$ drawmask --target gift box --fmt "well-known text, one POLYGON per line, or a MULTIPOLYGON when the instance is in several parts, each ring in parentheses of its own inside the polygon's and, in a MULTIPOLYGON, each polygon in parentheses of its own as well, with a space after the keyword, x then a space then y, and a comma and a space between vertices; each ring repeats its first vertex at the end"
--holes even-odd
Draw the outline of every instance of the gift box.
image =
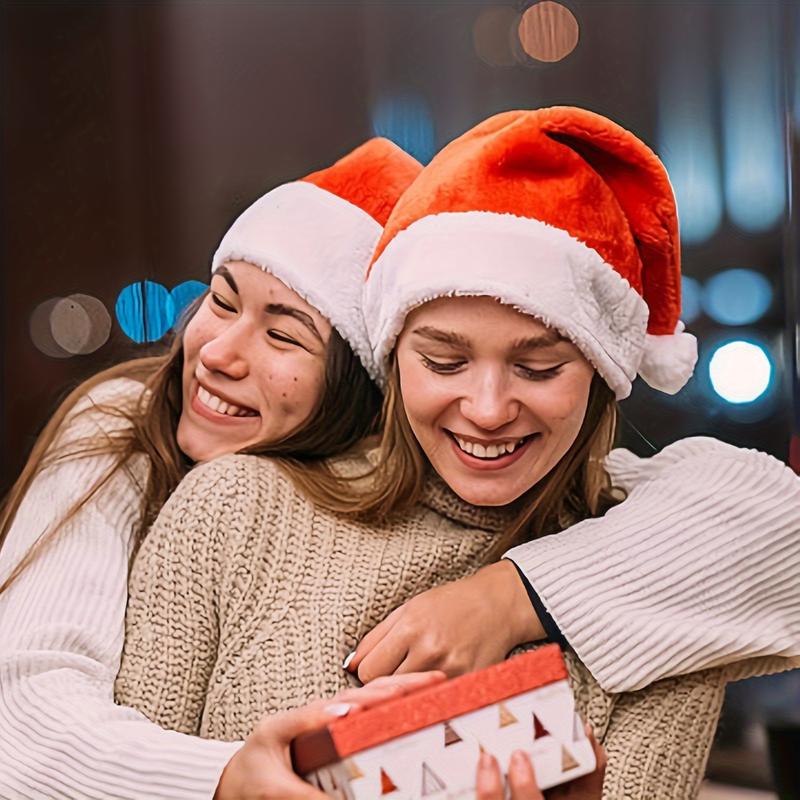
POLYGON ((291 748, 294 770, 329 796, 343 800, 399 800, 473 798, 477 763, 482 750, 494 755, 505 769, 514 750, 523 750, 531 756, 540 788, 545 789, 594 771, 596 765, 593 750, 576 709, 560 647, 547 645, 497 664, 330 722, 325 728, 296 737, 291 748))

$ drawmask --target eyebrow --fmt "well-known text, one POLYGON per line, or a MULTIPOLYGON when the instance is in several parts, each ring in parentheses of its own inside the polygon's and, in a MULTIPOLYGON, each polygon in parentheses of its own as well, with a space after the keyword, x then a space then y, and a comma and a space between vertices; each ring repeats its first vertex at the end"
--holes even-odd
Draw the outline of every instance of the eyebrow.
POLYGON ((517 340, 511 344, 511 352, 518 353, 525 351, 547 348, 558 344, 568 340, 554 329, 549 329, 544 333, 517 340))
POLYGON ((280 315, 286 315, 296 319, 307 328, 320 342, 324 344, 322 337, 315 325, 310 315, 294 307, 278 303, 272 303, 265 306, 264 311, 269 314, 280 315))
POLYGON ((421 326, 412 330, 412 333, 436 342, 455 347, 460 347, 466 349, 471 349, 471 344, 468 338, 454 332, 441 330, 430 326, 421 326))
POLYGON ((239 293, 238 287, 232 275, 228 269, 223 265, 216 270, 215 274, 220 276, 227 282, 230 287, 232 291, 238 295, 239 293))
MULTIPOLYGON (((549 329, 544 333, 514 341, 511 346, 512 352, 517 353, 525 351, 540 349, 556 345, 567 340, 563 336, 553 329, 549 329)), ((413 333, 436 342, 455 347, 470 349, 471 345, 470 340, 460 334, 454 332, 441 330, 430 326, 421 326, 413 330, 413 333)))

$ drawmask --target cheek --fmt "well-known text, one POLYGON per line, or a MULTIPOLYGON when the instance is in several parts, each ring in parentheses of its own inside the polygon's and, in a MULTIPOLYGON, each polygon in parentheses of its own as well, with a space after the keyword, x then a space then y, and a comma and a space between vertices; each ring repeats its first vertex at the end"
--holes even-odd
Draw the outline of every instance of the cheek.
POLYGON ((290 417, 309 414, 318 401, 323 390, 324 379, 323 370, 316 364, 300 363, 292 358, 292 363, 281 363, 272 365, 260 378, 261 391, 266 405, 276 408, 281 416, 290 417))
POLYGON ((183 336, 184 359, 188 362, 196 359, 203 345, 214 338, 215 334, 214 320, 203 305, 186 326, 183 336))
POLYGON ((437 376, 413 359, 404 360, 400 359, 398 363, 400 379, 400 388, 403 405, 412 428, 415 423, 432 423, 442 410, 447 406, 448 398, 443 388, 441 379, 436 380, 437 376))

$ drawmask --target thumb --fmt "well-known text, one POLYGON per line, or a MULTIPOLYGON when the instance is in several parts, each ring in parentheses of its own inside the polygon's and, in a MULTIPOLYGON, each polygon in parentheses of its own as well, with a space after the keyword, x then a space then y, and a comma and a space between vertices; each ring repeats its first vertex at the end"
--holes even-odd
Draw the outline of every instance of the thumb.
POLYGON ((359 706, 353 703, 344 703, 333 700, 316 701, 303 707, 276 714, 266 719, 263 724, 262 734, 274 739, 278 743, 287 744, 298 735, 321 728, 328 723, 338 718, 345 716, 352 711, 358 710, 359 706))

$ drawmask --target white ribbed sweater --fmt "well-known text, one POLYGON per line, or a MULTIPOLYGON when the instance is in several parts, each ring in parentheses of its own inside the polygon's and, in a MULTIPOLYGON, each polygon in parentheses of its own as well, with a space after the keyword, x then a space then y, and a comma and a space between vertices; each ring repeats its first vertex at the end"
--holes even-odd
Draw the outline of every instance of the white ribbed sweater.
MULTIPOLYGON (((683 440, 648 460, 617 450, 608 460, 613 479, 632 495, 603 519, 586 521, 566 532, 515 548, 511 555, 526 572, 570 642, 604 688, 622 692, 661 677, 752 656, 773 654, 800 661, 800 599, 796 590, 800 567, 800 480, 774 458, 704 439, 683 440), (612 631, 618 636, 612 660, 608 648, 595 645, 612 631)), ((239 744, 206 740, 160 729, 136 712, 113 704, 113 686, 122 648, 130 540, 137 523, 146 466, 139 461, 130 474, 121 473, 93 500, 0 598, 0 798, 172 798, 179 800, 211 797, 223 768, 239 744)), ((7 575, 31 543, 109 466, 105 458, 88 458, 53 466, 37 478, 21 507, 0 558, 0 581, 7 575)), ((94 390, 95 401, 119 403, 137 396, 142 386, 130 381, 115 381, 94 390)), ((93 424, 106 430, 120 423, 98 414, 81 416, 63 435, 78 438, 93 424)))

